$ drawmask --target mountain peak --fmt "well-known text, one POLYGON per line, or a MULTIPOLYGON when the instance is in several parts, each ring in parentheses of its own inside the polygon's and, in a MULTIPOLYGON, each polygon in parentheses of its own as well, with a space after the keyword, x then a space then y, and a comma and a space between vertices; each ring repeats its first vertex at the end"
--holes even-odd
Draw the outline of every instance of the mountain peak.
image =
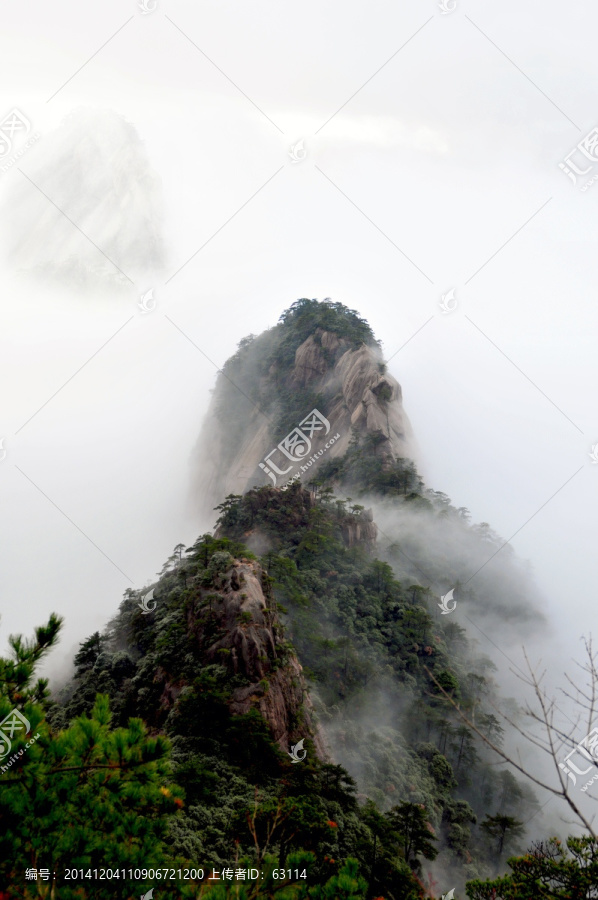
POLYGON ((299 300, 283 313, 277 326, 256 337, 252 335, 240 342, 237 352, 227 361, 217 381, 214 395, 196 450, 196 490, 209 512, 225 494, 241 494, 252 487, 271 483, 280 488, 293 479, 313 478, 321 461, 344 456, 353 436, 376 438, 376 455, 387 462, 414 455, 414 443, 410 424, 403 407, 401 386, 387 371, 378 344, 367 322, 343 305, 329 301, 299 300), (312 414, 316 413, 320 424, 313 424, 312 414))

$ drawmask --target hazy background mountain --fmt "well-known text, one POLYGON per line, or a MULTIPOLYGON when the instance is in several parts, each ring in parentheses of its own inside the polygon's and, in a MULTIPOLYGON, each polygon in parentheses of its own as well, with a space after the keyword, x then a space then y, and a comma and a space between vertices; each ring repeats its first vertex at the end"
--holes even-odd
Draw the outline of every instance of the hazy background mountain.
POLYGON ((13 213, 4 222, 5 263, 13 269, 38 277, 42 283, 55 282, 70 291, 120 291, 141 278, 152 284, 164 267, 163 202, 160 179, 150 166, 146 151, 135 127, 113 111, 82 109, 72 111, 56 130, 45 136, 42 152, 31 156, 26 178, 20 177, 9 186, 6 201, 13 213))

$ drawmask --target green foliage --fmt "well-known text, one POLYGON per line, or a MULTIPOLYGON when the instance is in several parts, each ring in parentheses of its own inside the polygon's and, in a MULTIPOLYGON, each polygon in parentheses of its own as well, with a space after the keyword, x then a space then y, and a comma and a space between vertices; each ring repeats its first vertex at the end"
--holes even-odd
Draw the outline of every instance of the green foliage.
POLYGON ((372 330, 366 321, 356 312, 337 302, 303 298, 295 302, 282 315, 277 325, 256 338, 252 335, 240 341, 237 351, 224 365, 216 386, 215 399, 216 413, 227 422, 227 439, 221 453, 222 464, 226 465, 231 461, 256 410, 271 418, 273 435, 279 440, 302 420, 311 409, 325 406, 329 388, 324 395, 318 387, 307 385, 299 387, 290 374, 297 350, 310 336, 318 349, 318 353, 327 365, 333 365, 346 350, 356 348, 363 344, 377 346, 372 330), (322 343, 322 332, 334 335, 337 340, 336 349, 332 350, 327 342, 322 343))
POLYGON ((85 641, 81 644, 80 649, 75 656, 74 660, 75 668, 75 676, 80 677, 92 668, 95 664, 102 651, 107 639, 105 635, 101 635, 99 632, 95 632, 85 641))
POLYGON ((480 827, 489 837, 495 839, 494 850, 498 859, 501 857, 504 848, 510 844, 514 839, 521 836, 524 832, 524 824, 511 816, 499 814, 493 816, 487 815, 480 827))
POLYGON ((295 350, 310 336, 316 337, 317 328, 332 333, 347 340, 353 349, 363 343, 375 345, 376 341, 372 330, 366 321, 355 311, 348 308, 341 303, 327 300, 320 301, 303 298, 295 302, 279 317, 280 327, 283 335, 277 359, 281 365, 287 365, 294 360, 295 350))
POLYGON ((422 497, 423 483, 412 460, 401 458, 390 461, 380 453, 385 452, 387 442, 384 435, 376 432, 368 434, 362 437, 355 433, 344 457, 325 461, 320 467, 318 475, 321 483, 342 484, 345 488, 360 495, 377 492, 386 496, 400 496, 418 501, 422 506, 428 502, 422 497))
POLYGON ((415 871, 421 871, 421 863, 420 856, 433 861, 439 852, 432 842, 434 838, 434 831, 428 820, 425 808, 422 804, 405 802, 392 808, 387 816, 392 827, 396 830, 403 857, 408 865, 415 871))
MULTIPOLYGON (((175 814, 166 812, 153 839, 157 846, 164 841, 171 854, 192 858, 197 863, 228 865, 240 852, 257 865, 287 866, 294 854, 311 853, 316 861, 311 868, 310 890, 339 890, 350 883, 341 871, 351 856, 367 869, 375 841, 357 803, 355 782, 341 766, 320 762, 309 739, 307 761, 294 767, 279 747, 256 705, 241 715, 230 710, 238 691, 248 688, 259 698, 271 690, 271 678, 287 666, 286 657, 294 653, 280 622, 273 621, 278 658, 259 657, 266 673, 253 685, 235 668, 230 648, 221 646, 210 660, 205 654, 228 635, 221 622, 222 590, 229 590, 236 557, 249 561, 250 556, 235 538, 203 536, 184 555, 179 551, 175 568, 164 572, 154 589, 157 606, 150 626, 138 609, 139 593, 127 590, 119 613, 104 635, 92 635, 80 648, 74 681, 65 695, 65 707, 53 709, 52 718, 68 734, 96 716, 94 690, 99 684, 108 686, 122 734, 139 719, 126 719, 132 711, 172 740, 172 777, 184 793, 187 805, 175 814)), ((347 518, 353 521, 360 511, 335 510, 330 521, 295 491, 296 503, 274 509, 263 506, 261 496, 247 498, 254 506, 252 515, 280 534, 280 520, 289 521, 296 536, 297 557, 303 563, 316 561, 328 546, 316 539, 328 534, 334 547, 338 541, 332 536, 347 518)), ((406 890, 405 896, 418 896, 417 886, 394 841, 387 851, 388 861, 377 875, 406 890)), ((290 586, 298 574, 297 564, 285 556, 274 555, 272 569, 290 586)), ((267 602, 274 608, 271 592, 276 579, 263 574, 262 582, 267 602)), ((220 512, 236 529, 235 497, 220 512)), ((249 629, 257 627, 251 614, 236 616, 236 628, 249 629)), ((351 876, 350 891, 361 890, 363 882, 351 876)), ((292 593, 300 604, 305 595, 301 586, 292 593)), ((96 818, 98 841, 105 827, 96 818)), ((237 591, 241 594, 241 577, 238 573, 237 591)))
MULTIPOLYGON (((57 873, 56 888, 65 900, 84 896, 62 879, 65 868, 174 866, 185 861, 170 852, 164 842, 168 819, 183 806, 181 793, 172 780, 168 741, 164 736, 149 737, 141 719, 131 719, 126 728, 112 729, 108 696, 98 695, 90 716, 80 716, 66 729, 55 733, 44 719, 44 697, 38 702, 39 689, 31 686, 36 663, 56 640, 61 622, 53 615, 45 628, 37 628, 34 642, 11 638, 15 660, 0 659, 0 669, 5 677, 0 684, 0 719, 4 718, 15 704, 32 726, 29 735, 17 732, 13 735, 11 753, 3 762, 0 778, 0 880, 10 897, 30 896, 21 893, 25 868, 46 868, 57 873)), ((126 887, 112 882, 94 890, 94 898, 129 897, 126 887)), ((86 641, 84 656, 91 645, 86 641)))
MULTIPOLYGON (((417 556, 402 536, 377 559, 372 514, 351 497, 376 496, 459 533, 486 558, 505 544, 485 523, 471 527, 467 509, 455 509, 446 495, 426 489, 411 459, 392 459, 385 435, 354 433, 346 455, 324 460, 307 493, 298 483, 283 492, 269 486, 227 496, 219 505, 216 535, 204 534, 188 549, 177 543, 152 587, 157 606, 150 616, 139 610, 144 591, 126 590, 118 612, 104 633, 94 632, 76 652, 74 677, 52 704, 43 679, 33 684, 33 670, 57 636, 61 621, 54 615, 31 642, 11 637, 12 658, 0 661, 0 714, 18 706, 41 736, 25 753, 20 737, 14 741, 19 760, 0 779, 0 873, 11 885, 9 897, 29 897, 36 888, 22 889, 22 870, 27 866, 148 866, 185 859, 203 867, 241 865, 260 867, 265 877, 256 884, 231 882, 160 889, 160 896, 296 900, 373 900, 421 900, 428 861, 474 874, 492 873, 523 830, 517 815, 538 807, 534 797, 508 770, 496 771, 483 744, 461 721, 452 704, 458 704, 495 743, 503 731, 491 708, 497 696, 490 661, 479 655, 462 627, 439 617, 429 584, 460 585, 449 554, 427 547, 417 556), (303 702, 298 660, 314 689, 313 696, 338 765, 318 759, 312 707, 303 702), (285 743, 305 738, 308 757, 298 766, 288 761, 285 743), (255 590, 244 583, 248 562, 261 584, 265 605, 254 605, 255 590), (279 868, 307 868, 308 882, 273 878, 279 868), (259 562, 244 544, 268 549, 259 562)), ((377 345, 368 323, 341 303, 303 299, 293 304, 267 333, 245 338, 223 368, 216 390, 216 413, 227 419, 227 438, 218 454, 223 468, 237 452, 258 411, 270 418, 273 434, 283 436, 314 407, 325 409, 339 387, 314 378, 299 386, 291 371, 297 349, 308 339, 318 365, 332 366, 347 349, 377 345)), ((581 839, 564 850, 555 842, 511 864, 514 874, 496 882, 505 900, 545 896, 532 891, 553 879, 553 897, 574 897, 575 877, 594 878, 594 846, 581 839)), ((116 883, 93 888, 89 896, 131 898, 130 890, 116 883)), ((475 900, 498 897, 490 882, 470 882, 475 900)), ((88 892, 60 884, 57 898, 86 900, 88 892)), ((374 387, 382 410, 393 396, 389 384, 374 387)))
POLYGON ((314 900, 363 900, 368 886, 364 878, 359 875, 359 867, 357 859, 348 858, 338 875, 332 876, 323 886, 317 886, 306 894, 314 900))
MULTIPOLYGON (((344 761, 360 771, 364 790, 384 809, 398 799, 427 806, 441 853, 469 866, 475 854, 480 864, 490 865, 493 858, 476 826, 478 815, 493 814, 515 815, 523 805, 530 810, 535 801, 506 770, 499 773, 487 764, 485 747, 459 719, 447 696, 475 714, 482 727, 500 740, 501 728, 486 703, 494 694, 487 661, 473 659, 464 630, 454 623, 434 620, 429 611, 429 592, 421 585, 398 582, 390 563, 374 558, 365 545, 347 546, 345 527, 348 521, 367 521, 361 508, 356 510, 323 488, 316 503, 298 484, 284 493, 268 487, 252 490, 242 497, 231 498, 222 513, 218 533, 235 539, 247 532, 265 537, 271 547, 262 560, 272 581, 275 596, 287 614, 287 627, 305 670, 317 686, 322 713, 329 716, 328 732, 342 751, 344 761), (353 724, 367 708, 373 718, 390 723, 373 731, 353 724), (371 709, 377 695, 385 697, 379 710, 371 709), (388 707, 406 711, 391 719, 388 707), (474 783, 483 785, 483 791, 473 790, 474 783)), ((439 514, 450 508, 444 495, 432 497, 439 514)))
POLYGON ((38 679, 36 683, 32 684, 32 676, 35 668, 55 642, 62 624, 62 619, 56 615, 51 614, 47 626, 36 627, 34 640, 24 640, 20 635, 8 637, 11 650, 11 658, 0 658, 0 697, 5 698, 11 706, 33 702, 42 703, 48 698, 47 685, 47 679, 38 679))
POLYGON ((579 838, 569 837, 566 842, 566 848, 557 837, 536 844, 523 856, 510 858, 508 862, 513 874, 487 881, 476 880, 470 881, 466 884, 467 896, 472 900, 582 900, 596 896, 596 889, 598 885, 598 840, 587 836, 579 838))
POLYGON ((470 805, 465 800, 454 800, 447 803, 443 812, 443 821, 448 825, 446 835, 447 844, 460 858, 469 859, 469 854, 468 850, 471 838, 471 831, 468 824, 477 822, 477 818, 470 805))

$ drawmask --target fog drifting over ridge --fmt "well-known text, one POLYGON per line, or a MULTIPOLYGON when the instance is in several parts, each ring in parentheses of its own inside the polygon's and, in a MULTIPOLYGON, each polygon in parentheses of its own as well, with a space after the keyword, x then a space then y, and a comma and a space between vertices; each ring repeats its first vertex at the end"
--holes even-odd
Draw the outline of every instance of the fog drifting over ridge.
MULTIPOLYGON (((43 137, 18 163, 31 178, 53 132, 70 112, 82 106, 113 110, 136 128, 163 186, 164 210, 156 213, 170 251, 168 272, 156 284, 157 309, 144 316, 138 299, 152 284, 148 273, 130 273, 136 282, 120 293, 87 284, 40 285, 6 265, 1 310, 0 378, 6 393, 0 421, 7 456, 0 472, 3 509, 0 640, 32 629, 54 609, 66 618, 62 641, 47 663, 49 673, 62 671, 80 642, 112 616, 126 587, 148 584, 178 541, 188 543, 213 524, 216 513, 199 520, 189 503, 192 452, 217 371, 246 334, 263 332, 297 297, 330 297, 360 311, 383 342, 421 450, 420 467, 428 483, 505 537, 534 570, 554 640, 544 639, 541 656, 555 682, 570 671, 595 618, 597 483, 589 451, 598 438, 593 382, 598 319, 594 295, 595 193, 576 194, 557 163, 595 123, 593 26, 597 11, 542 4, 541 16, 510 3, 468 12, 581 127, 579 132, 460 15, 436 19, 317 136, 312 133, 423 23, 429 12, 383 4, 376 17, 343 7, 260 8, 269 27, 263 32, 253 9, 180 7, 182 27, 205 38, 207 51, 286 131, 282 136, 173 29, 166 34, 152 17, 140 18, 48 104, 47 99, 111 33, 99 10, 81 11, 70 2, 29 15, 24 6, 7 9, 1 59, 5 84, 19 84, 4 106, 22 108, 43 137), (440 295, 457 284, 458 308, 448 316, 438 308, 440 295), (288 157, 289 146, 305 134, 308 158, 296 165, 288 157), (430 275, 431 286, 385 238, 386 234, 430 275), (316 168, 316 164, 359 207, 357 211, 316 168), (509 239, 508 245, 466 286, 469 278, 509 239), (306 46, 310 53, 309 71, 298 76, 306 46), (205 243, 205 248, 170 281, 164 282, 205 243), (513 238, 509 238, 551 197, 549 204, 513 238)), ((0 181, 7 226, 27 234, 25 218, 40 202, 34 187, 24 195, 20 172, 11 170, 0 181)), ((73 232, 73 246, 104 271, 105 259, 73 232)), ((117 232, 120 209, 110 206, 99 226, 100 236, 117 232)), ((100 10, 117 28, 124 13, 113 0, 100 10)), ((135 223, 155 193, 141 185, 135 223)), ((133 138, 122 144, 119 164, 136 151, 133 138)), ((88 175, 65 184, 78 196, 88 175)), ((33 248, 47 263, 53 242, 33 248)), ((104 126, 90 113, 90 126, 96 139, 104 126)))

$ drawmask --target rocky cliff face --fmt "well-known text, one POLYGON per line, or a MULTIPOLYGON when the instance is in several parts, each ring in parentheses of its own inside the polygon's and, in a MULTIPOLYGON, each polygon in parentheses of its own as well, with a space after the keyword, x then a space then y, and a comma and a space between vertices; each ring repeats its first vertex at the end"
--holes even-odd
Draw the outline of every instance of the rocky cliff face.
POLYGON ((214 576, 213 587, 201 589, 196 605, 189 608, 187 626, 197 641, 198 655, 206 664, 218 663, 250 683, 234 689, 229 704, 230 712, 235 715, 246 714, 252 707, 260 712, 270 729, 273 738, 285 752, 302 738, 312 738, 319 758, 325 759, 327 754, 323 738, 314 718, 313 709, 301 667, 294 652, 284 640, 282 626, 264 573, 258 563, 245 558, 235 559, 227 553, 217 553, 213 559, 219 570, 214 576), (205 616, 209 604, 209 617, 205 616))
POLYGON ((306 482, 312 479, 320 461, 344 455, 354 428, 363 436, 370 434, 379 436, 376 453, 388 461, 398 457, 413 457, 415 449, 411 427, 403 407, 401 386, 387 371, 377 346, 363 343, 356 348, 348 339, 319 327, 297 346, 291 366, 275 362, 258 378, 241 357, 233 378, 220 374, 210 410, 203 427, 196 453, 195 491, 203 508, 209 511, 229 493, 242 494, 251 487, 271 483, 280 488, 292 477, 306 482), (244 427, 234 432, 232 418, 228 421, 224 395, 230 397, 234 388, 246 398, 244 427), (290 429, 279 428, 280 411, 285 412, 281 389, 285 389, 297 412, 295 421, 290 421, 291 434, 282 451, 277 448, 288 439, 290 429), (330 425, 314 429, 301 423, 316 407, 330 425), (309 437, 303 455, 297 454, 297 439, 309 437), (250 401, 249 385, 254 387, 253 396, 261 398, 256 404, 250 401), (306 397, 304 405, 297 403, 297 397, 306 397), (313 458, 308 475, 306 463, 313 458), (267 402, 273 397, 278 398, 275 404, 267 402))

